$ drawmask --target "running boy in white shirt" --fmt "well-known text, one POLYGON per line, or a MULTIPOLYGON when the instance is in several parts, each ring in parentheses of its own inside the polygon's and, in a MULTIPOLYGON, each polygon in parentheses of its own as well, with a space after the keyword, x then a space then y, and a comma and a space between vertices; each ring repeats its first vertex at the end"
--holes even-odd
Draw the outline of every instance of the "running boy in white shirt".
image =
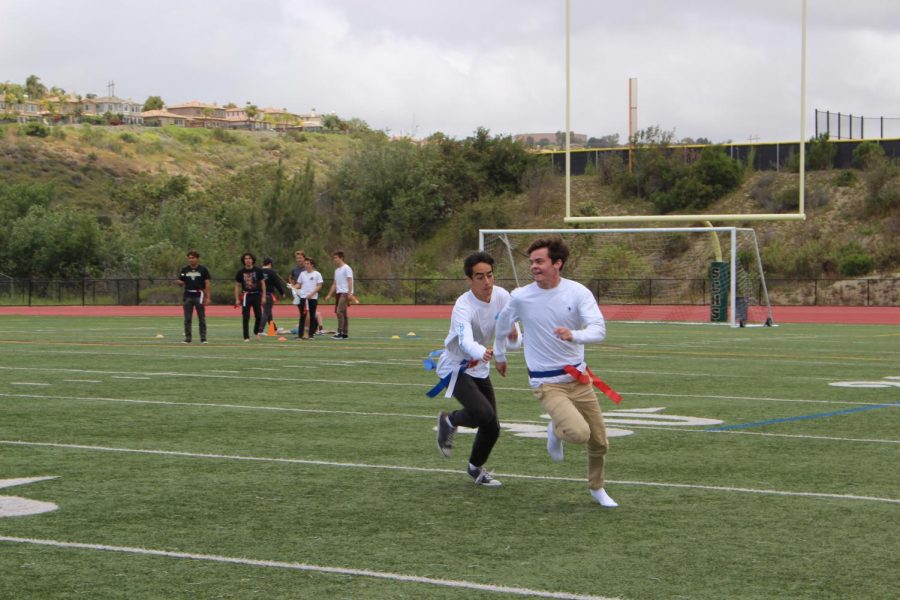
MULTIPOLYGON (((436 370, 442 382, 428 394, 435 397, 446 385, 448 398, 451 394, 463 405, 462 409, 449 412, 441 412, 438 418, 437 443, 440 452, 447 458, 453 449, 453 436, 458 425, 478 429, 472 447, 467 471, 477 485, 496 488, 501 484, 483 467, 500 434, 495 395, 490 378, 490 363, 494 351, 485 345, 493 342, 497 315, 509 302, 510 294, 493 283, 493 258, 485 252, 475 252, 464 259, 464 270, 470 289, 458 298, 453 308, 449 333, 444 341, 445 349, 439 358, 436 370)), ((496 331, 511 332, 511 325, 505 329, 496 331)))
MULTIPOLYGON (((552 420, 548 425, 548 452, 553 461, 563 461, 563 442, 588 445, 588 483, 592 498, 604 507, 618 506, 604 490, 604 468, 608 445, 605 424, 595 392, 584 359, 584 344, 603 341, 606 333, 604 318, 591 292, 580 283, 561 277, 561 272, 569 255, 569 249, 559 237, 535 240, 528 249, 533 283, 513 291, 510 302, 498 317, 496 332, 507 331, 515 320, 520 320, 525 330, 525 358, 533 391, 552 420)), ((506 336, 497 335, 494 356, 498 372, 506 373, 506 336)), ((609 387, 597 380, 598 387, 609 387)))

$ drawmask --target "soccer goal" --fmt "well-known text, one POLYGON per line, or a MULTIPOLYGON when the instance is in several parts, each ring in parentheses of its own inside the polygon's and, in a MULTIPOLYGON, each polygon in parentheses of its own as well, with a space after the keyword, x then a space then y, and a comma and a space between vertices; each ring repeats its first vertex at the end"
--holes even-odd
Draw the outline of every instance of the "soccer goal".
POLYGON ((564 276, 582 283, 594 293, 606 317, 617 320, 727 323, 734 327, 774 324, 755 232, 749 228, 725 227, 685 227, 681 228, 562 229, 479 230, 480 249, 490 253, 495 260, 494 273, 497 284, 511 288, 531 282, 527 248, 537 237, 560 236, 572 251, 563 271, 564 276))

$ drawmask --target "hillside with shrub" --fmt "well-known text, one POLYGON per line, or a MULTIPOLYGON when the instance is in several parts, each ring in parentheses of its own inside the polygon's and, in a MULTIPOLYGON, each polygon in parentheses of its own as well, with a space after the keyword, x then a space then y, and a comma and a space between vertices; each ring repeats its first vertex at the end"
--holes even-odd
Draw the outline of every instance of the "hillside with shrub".
MULTIPOLYGON (((350 134, 253 132, 174 128, 107 127, 90 125, 47 126, 31 123, 0 125, 0 272, 13 277, 165 277, 180 268, 187 248, 198 248, 215 276, 225 277, 236 269, 238 255, 246 249, 275 258, 277 265, 287 267, 294 248, 303 248, 322 263, 331 249, 344 249, 360 278, 459 277, 458 257, 476 247, 479 227, 564 227, 564 180, 542 155, 533 154, 507 136, 494 136, 482 128, 463 141, 436 135, 422 143, 388 138, 363 127, 350 134)), ((874 142, 860 145, 851 170, 828 169, 828 140, 813 140, 808 157, 806 220, 801 222, 735 223, 756 228, 768 276, 790 278, 899 276, 900 267, 900 174, 874 142)), ((656 128, 642 133, 631 174, 623 164, 601 164, 573 180, 573 215, 687 213, 796 212, 798 191, 797 173, 750 170, 713 145, 688 157, 672 151, 665 133, 656 128)))

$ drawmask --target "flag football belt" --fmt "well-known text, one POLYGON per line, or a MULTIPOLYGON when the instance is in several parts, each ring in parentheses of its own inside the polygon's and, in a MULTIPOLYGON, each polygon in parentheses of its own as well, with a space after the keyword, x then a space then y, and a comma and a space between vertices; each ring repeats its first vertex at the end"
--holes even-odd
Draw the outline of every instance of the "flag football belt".
POLYGON ((606 383, 594 374, 590 369, 586 367, 584 372, 579 371, 577 368, 571 365, 567 365, 560 369, 541 371, 534 371, 528 370, 529 377, 536 378, 545 378, 569 375, 578 382, 582 384, 591 384, 598 389, 611 400, 618 405, 622 398, 620 394, 614 390, 606 383))
MULTIPOLYGON (((440 392, 446 388, 444 398, 451 398, 459 375, 471 367, 477 365, 479 361, 475 360, 462 360, 454 371, 439 380, 439 382, 430 390, 425 394, 431 398, 436 397, 440 392)), ((430 353, 428 357, 423 360, 423 365, 426 370, 436 370, 437 365, 435 361, 443 352, 443 350, 437 350, 430 353)))

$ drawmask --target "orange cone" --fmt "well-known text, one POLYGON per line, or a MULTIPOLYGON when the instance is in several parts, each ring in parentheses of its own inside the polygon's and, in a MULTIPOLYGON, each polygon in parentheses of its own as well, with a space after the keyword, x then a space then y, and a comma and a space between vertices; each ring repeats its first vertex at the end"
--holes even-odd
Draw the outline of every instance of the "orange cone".
POLYGON ((274 321, 270 321, 269 324, 268 332, 268 336, 274 337, 276 335, 276 331, 274 321))

